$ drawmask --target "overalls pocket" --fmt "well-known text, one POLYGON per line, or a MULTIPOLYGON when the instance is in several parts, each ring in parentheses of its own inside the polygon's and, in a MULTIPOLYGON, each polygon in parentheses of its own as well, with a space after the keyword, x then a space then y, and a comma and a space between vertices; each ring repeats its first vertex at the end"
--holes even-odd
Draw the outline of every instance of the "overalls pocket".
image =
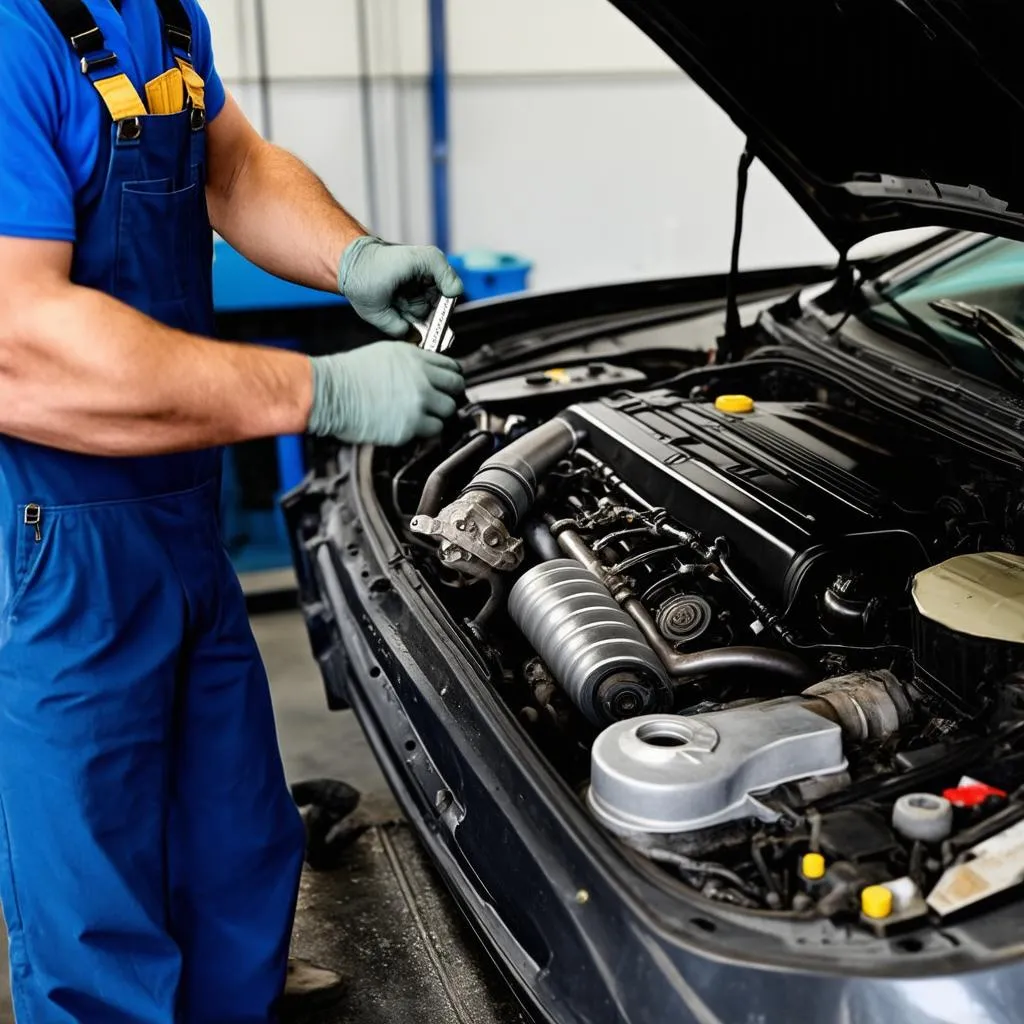
MULTIPOLYGON (((199 243, 196 227, 205 220, 205 199, 201 185, 194 183, 182 189, 172 190, 170 179, 152 181, 125 183, 122 187, 116 273, 116 293, 122 295, 145 296, 143 312, 158 316, 162 306, 188 301, 192 293, 190 285, 194 276, 202 270, 195 266, 199 243)), ((141 303, 136 299, 133 303, 138 309, 141 303)))
POLYGON ((18 520, 15 530, 14 552, 12 560, 7 599, 0 610, 0 621, 9 622, 15 614, 22 599, 40 573, 47 553, 50 546, 48 534, 41 531, 37 534, 35 525, 30 523, 31 515, 29 510, 38 506, 23 505, 18 507, 18 520))

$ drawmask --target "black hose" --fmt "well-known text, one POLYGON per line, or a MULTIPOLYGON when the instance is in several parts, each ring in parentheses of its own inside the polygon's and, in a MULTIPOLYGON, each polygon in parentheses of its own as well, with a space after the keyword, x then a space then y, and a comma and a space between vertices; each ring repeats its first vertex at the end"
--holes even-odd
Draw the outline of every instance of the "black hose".
POLYGON ((556 417, 515 440, 486 461, 464 491, 482 491, 498 498, 506 512, 505 525, 510 531, 514 531, 534 503, 540 482, 553 467, 576 448, 581 436, 575 427, 562 417, 556 417))
POLYGON ((521 526, 522 536, 534 553, 543 561, 548 561, 561 558, 562 553, 550 530, 544 522, 530 517, 521 526))
POLYGON ((485 431, 472 434, 467 443, 440 462, 428 476, 417 508, 416 515, 436 516, 443 506, 446 498, 457 488, 459 471, 465 469, 467 465, 483 457, 494 445, 493 435, 485 431))
POLYGON ((666 848, 658 847, 648 847, 641 851, 652 860, 672 865, 685 874, 705 875, 718 878, 729 883, 742 893, 756 900, 760 905, 761 895, 754 886, 746 882, 730 869, 713 862, 696 860, 666 848))

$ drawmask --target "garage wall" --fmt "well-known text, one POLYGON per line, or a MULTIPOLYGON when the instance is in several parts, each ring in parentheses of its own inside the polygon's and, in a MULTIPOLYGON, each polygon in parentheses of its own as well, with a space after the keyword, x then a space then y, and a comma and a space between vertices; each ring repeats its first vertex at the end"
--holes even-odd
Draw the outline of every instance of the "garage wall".
MULTIPOLYGON (((536 261, 533 286, 545 288, 629 277, 719 270, 727 267, 733 214, 735 167, 743 141, 729 120, 652 44, 605 0, 448 0, 452 227, 454 248, 489 247, 517 251, 536 261)), ((271 138, 300 155, 354 213, 388 237, 430 242, 427 0, 265 0, 271 138), (369 59, 363 67, 358 44, 363 31, 369 59), (371 127, 368 146, 363 131, 366 109, 371 127)), ((834 258, 834 252, 787 195, 758 167, 751 179, 743 256, 745 267, 834 258)), ((203 0, 213 27, 219 69, 249 115, 262 128, 254 0, 203 0)))

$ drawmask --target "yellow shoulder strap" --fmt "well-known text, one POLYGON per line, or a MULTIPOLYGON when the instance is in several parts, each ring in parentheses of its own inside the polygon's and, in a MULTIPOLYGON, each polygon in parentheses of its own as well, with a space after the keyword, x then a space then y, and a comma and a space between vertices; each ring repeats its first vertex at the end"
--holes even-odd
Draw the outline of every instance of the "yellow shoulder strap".
POLYGON ((194 108, 205 111, 205 83, 203 79, 189 62, 179 57, 175 57, 176 62, 181 71, 185 86, 194 108))
MULTIPOLYGON (((176 57, 177 69, 172 69, 147 85, 147 91, 154 113, 171 113, 181 109, 180 99, 176 106, 174 95, 179 73, 194 109, 205 111, 205 82, 188 61, 176 57)), ((116 122, 132 117, 140 117, 148 115, 146 107, 127 75, 121 73, 105 78, 93 80, 94 86, 100 95, 112 118, 116 122)))
POLYGON ((101 79, 94 79, 93 83, 107 108, 113 121, 117 122, 127 118, 145 116, 147 111, 133 84, 124 73, 101 79))

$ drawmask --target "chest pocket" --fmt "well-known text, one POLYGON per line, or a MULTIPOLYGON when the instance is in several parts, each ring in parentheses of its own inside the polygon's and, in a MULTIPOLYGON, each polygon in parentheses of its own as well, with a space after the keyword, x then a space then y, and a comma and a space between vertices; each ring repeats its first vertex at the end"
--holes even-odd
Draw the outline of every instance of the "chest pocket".
POLYGON ((171 178, 122 183, 117 246, 116 291, 119 298, 162 321, 177 322, 174 306, 185 304, 201 292, 210 269, 203 263, 210 238, 204 190, 200 183, 194 182, 181 189, 173 189, 171 178))
POLYGON ((190 312, 208 301, 212 243, 204 188, 205 122, 202 81, 190 66, 180 63, 147 84, 145 90, 150 107, 148 113, 130 82, 122 75, 120 85, 105 90, 106 81, 96 84, 112 116, 112 160, 106 189, 118 189, 114 281, 114 295, 168 325, 197 329, 190 312), (138 175, 144 167, 154 178, 138 175))

